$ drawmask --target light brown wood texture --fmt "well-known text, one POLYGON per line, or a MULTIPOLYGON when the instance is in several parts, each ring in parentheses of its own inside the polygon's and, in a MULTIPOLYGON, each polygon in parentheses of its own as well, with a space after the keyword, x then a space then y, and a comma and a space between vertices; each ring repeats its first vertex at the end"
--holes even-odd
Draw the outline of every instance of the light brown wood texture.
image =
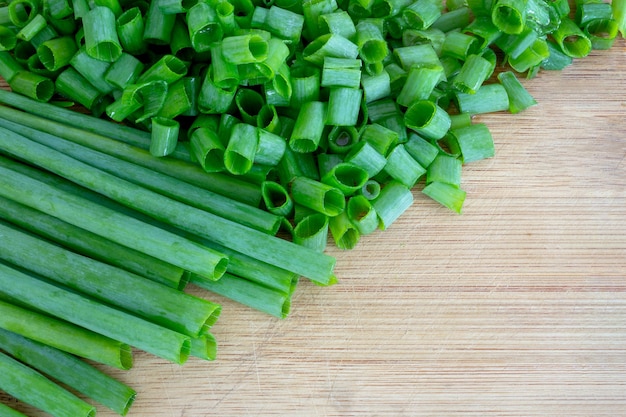
MULTIPOLYGON (((138 351, 134 368, 127 372, 107 371, 139 391, 130 417, 292 416, 626 416, 626 42, 620 39, 610 51, 597 51, 561 72, 541 72, 536 79, 522 81, 540 104, 519 115, 500 113, 478 118, 490 127, 496 144, 496 157, 464 166, 462 186, 468 193, 463 215, 455 215, 415 191, 416 204, 388 230, 363 238, 355 251, 328 250, 338 258, 336 271, 341 283, 326 289, 302 281, 295 295, 291 316, 284 321, 272 318, 203 292, 193 292, 223 303, 223 314, 213 330, 219 342, 218 360, 209 363, 193 359, 183 366, 170 364, 138 351)), ((115 414, 99 407, 99 416, 111 417, 115 414)))

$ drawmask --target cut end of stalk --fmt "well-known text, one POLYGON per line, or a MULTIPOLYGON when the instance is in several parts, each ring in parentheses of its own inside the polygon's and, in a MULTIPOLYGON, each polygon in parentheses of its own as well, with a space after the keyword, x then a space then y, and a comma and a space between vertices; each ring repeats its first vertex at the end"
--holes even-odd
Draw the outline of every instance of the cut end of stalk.
POLYGON ((132 350, 130 346, 126 344, 121 344, 120 349, 119 365, 119 369, 127 370, 131 369, 133 365, 133 361, 132 350))
POLYGON ((327 191, 324 195, 324 210, 325 214, 332 217, 342 213, 345 208, 345 197, 343 193, 338 189, 332 188, 327 191))
POLYGON ((122 49, 119 43, 114 42, 110 41, 105 41, 107 42, 102 42, 91 48, 87 50, 88 54, 93 57, 102 61, 109 62, 115 62, 122 54, 122 49))

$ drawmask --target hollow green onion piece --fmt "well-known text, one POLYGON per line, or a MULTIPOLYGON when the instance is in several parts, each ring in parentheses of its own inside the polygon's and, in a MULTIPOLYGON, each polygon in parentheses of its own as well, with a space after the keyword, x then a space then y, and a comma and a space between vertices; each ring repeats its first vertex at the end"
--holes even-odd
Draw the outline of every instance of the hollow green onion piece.
POLYGON ((402 18, 405 20, 409 27, 415 28, 421 30, 429 28, 442 14, 442 5, 440 2, 431 0, 417 0, 402 10, 402 18))
POLYGON ((79 27, 73 17, 74 16, 70 16, 60 19, 55 19, 51 17, 48 17, 48 21, 51 27, 53 27, 60 35, 65 36, 72 36, 76 34, 78 30, 82 30, 82 28, 79 29, 79 27))
POLYGON ((72 67, 68 67, 56 77, 55 83, 56 91, 62 96, 68 99, 79 103, 89 110, 100 113, 95 107, 102 102, 102 94, 81 75, 72 67))
POLYGON ((327 104, 320 101, 310 101, 302 104, 299 111, 293 130, 289 138, 289 146, 293 151, 301 153, 307 153, 315 151, 319 146, 325 124, 327 104))
POLYGON ((279 318, 285 318, 289 313, 291 305, 290 295, 261 285, 240 277, 226 273, 223 278, 218 281, 208 281, 192 277, 192 282, 199 287, 231 299, 254 309, 279 318))
POLYGON ((332 87, 330 90, 326 114, 326 124, 336 126, 353 126, 357 124, 363 95, 363 91, 357 88, 341 87, 332 87))
MULTIPOLYGON (((131 368, 133 363, 132 351, 130 346, 126 344, 62 320, 4 301, 0 300, 0 328, 12 332, 77 356, 120 369, 127 370, 131 368)), ((7 277, 11 273, 16 271, 0 263, 0 270, 7 269, 7 277)))
POLYGON ((470 94, 459 92, 455 92, 455 99, 458 109, 461 113, 478 114, 488 113, 508 110, 510 105, 508 95, 504 85, 497 83, 482 85, 474 94, 470 94))
POLYGON ((345 157, 345 161, 355 165, 366 171, 369 178, 376 176, 384 167, 386 163, 385 157, 376 150, 376 148, 366 141, 363 141, 356 144, 345 157))
POLYGON ((374 0, 348 0, 348 11, 350 15, 358 19, 366 18, 371 15, 371 9, 374 3, 374 0))
POLYGON ((189 139, 190 139, 191 152, 194 157, 200 164, 203 169, 208 172, 218 172, 224 170, 224 154, 225 148, 223 144, 215 131, 208 128, 202 127, 194 130, 189 139))
POLYGON ((427 140, 411 132, 407 141, 404 145, 405 150, 423 167, 428 167, 436 157, 439 151, 436 146, 435 146, 427 140))
POLYGON ((344 87, 357 88, 360 86, 362 61, 358 59, 348 59, 344 58, 324 57, 323 66, 321 76, 321 86, 326 87, 344 87))
POLYGON ((73 56, 77 50, 76 42, 69 36, 62 37, 51 39, 42 43, 37 49, 37 54, 44 67, 50 71, 56 71, 68 65, 73 56))
POLYGON ((38 33, 33 36, 30 42, 36 49, 44 42, 60 36, 56 29, 55 29, 50 25, 48 25, 43 28, 38 33))
POLYGON ((411 188, 416 184, 420 177, 426 173, 426 169, 419 164, 408 152, 402 144, 401 144, 394 147, 388 155, 383 171, 392 178, 409 188, 411 188))
POLYGON ((143 16, 139 7, 131 7, 116 19, 116 29, 120 43, 124 51, 130 54, 137 54, 143 52, 146 48, 146 43, 144 40, 143 35, 145 24, 143 16))
POLYGON ((24 414, 8 406, 3 403, 0 403, 0 414, 6 417, 26 417, 24 414))
POLYGON ((507 34, 516 34, 521 33, 525 26, 527 9, 527 0, 495 0, 492 7, 491 16, 493 23, 503 32, 507 34))
POLYGON ((18 63, 13 55, 6 51, 0 51, 0 76, 5 80, 10 83, 14 76, 20 72, 24 71, 23 66, 18 63))
MULTIPOLYGON (((227 261, 222 255, 206 249, 166 232, 137 221, 106 208, 56 189, 40 182, 8 170, 2 169, 14 180, 2 188, 2 195, 36 209, 40 209, 63 220, 124 245, 134 247, 135 249, 191 271, 195 271, 206 276, 218 278, 225 269, 227 261), (26 195, 16 190, 29 188, 40 191, 39 197, 26 195), (59 200, 63 201, 51 207, 46 202, 59 200), (178 250, 173 254, 170 248, 174 244, 178 250), (86 213, 89 209, 89 213, 77 217, 76 213, 86 213), (101 219, 109 219, 106 225, 101 219)), ((33 152, 45 152, 50 155, 59 153, 32 142, 28 145, 33 152)), ((4 143, 8 137, 15 138, 19 136, 2 128, 3 150, 11 152, 4 143)), ((13 140, 14 148, 18 146, 17 140, 13 140)))
POLYGON ((520 33, 512 35, 504 34, 494 43, 510 58, 516 59, 534 43, 539 38, 540 34, 531 28, 527 27, 520 33))
POLYGON ((126 415, 134 402, 136 395, 136 391, 76 357, 60 350, 21 336, 15 333, 0 329, 0 348, 18 360, 41 372, 92 399, 121 415, 126 415))
POLYGON ((356 34, 356 28, 352 19, 348 13, 344 10, 338 9, 331 13, 321 15, 319 18, 318 23, 322 34, 335 34, 343 37, 347 39, 352 39, 356 34))
POLYGON ((250 0, 231 0, 230 2, 233 4, 234 8, 235 21, 239 27, 244 28, 250 27, 250 23, 254 9, 254 3, 250 0))
POLYGON ((464 62, 459 72, 452 81, 452 86, 462 92, 470 94, 474 94, 492 72, 492 64, 485 58, 479 55, 472 54, 464 62))
POLYGON ((92 57, 107 62, 112 62, 118 59, 122 53, 122 48, 117 34, 116 19, 112 10, 107 7, 97 6, 90 10, 82 19, 84 31, 86 52, 92 57))
POLYGON ((9 83, 8 83, 13 92, 18 93, 34 100, 42 102, 46 102, 50 100, 54 94, 54 83, 50 78, 28 71, 21 71, 14 75, 9 83))
POLYGON ((122 246, 95 234, 23 205, 0 196, 0 217, 5 219, 25 229, 59 243, 77 252, 145 277, 166 286, 177 289, 183 289, 186 283, 186 277, 183 269, 172 265, 129 248, 122 246))
POLYGON ((16 44, 16 38, 22 40, 29 41, 40 31, 45 27, 48 23, 43 15, 37 14, 30 22, 19 30, 16 34, 12 31, 5 28, 4 26, 0 27, 0 43, 4 49, 9 50, 14 48, 16 44), (11 33, 13 41, 11 43, 11 33))
POLYGON ((251 18, 251 27, 265 30, 278 37, 289 41, 296 42, 300 40, 304 24, 304 16, 295 12, 272 5, 268 8, 256 6, 251 18))
POLYGON ((173 119, 162 117, 153 117, 151 120, 151 133, 152 137, 151 140, 150 153, 155 156, 159 157, 166 156, 173 152, 178 142, 179 132, 180 126, 179 122, 173 119))
POLYGON ((123 11, 120 2, 117 0, 91 0, 96 8, 98 6, 106 7, 112 10, 115 16, 118 17, 122 14, 123 11))
POLYGON ((323 252, 327 248, 329 224, 329 217, 321 213, 313 213, 299 220, 295 226, 292 233, 294 243, 307 247, 319 252, 323 252))
POLYGON ((222 54, 227 61, 237 65, 243 64, 260 62, 266 59, 268 54, 268 41, 258 34, 246 34, 244 35, 237 35, 225 37, 222 41, 222 54))
POLYGON ((491 157, 495 155, 495 150, 492 136, 487 126, 482 123, 476 123, 469 126, 451 130, 450 133, 458 145, 463 159, 463 163, 467 163, 491 157))
POLYGON ((547 45, 548 55, 540 64, 541 68, 548 70, 561 70, 568 66, 572 64, 573 58, 564 53, 558 45, 551 41, 549 41, 545 44, 547 45))
POLYGON ((222 47, 221 43, 214 43, 211 48, 211 64, 213 81, 217 87, 230 89, 235 88, 240 83, 240 77, 237 65, 224 59, 222 52, 222 47))
POLYGON ((388 228, 413 204, 413 195, 410 189, 398 182, 392 180, 383 186, 378 196, 371 202, 379 218, 379 227, 382 231, 388 228))
POLYGON ((237 222, 269 234, 275 234, 278 229, 279 219, 272 215, 250 205, 235 201, 168 176, 98 152, 31 129, 27 127, 22 127, 11 122, 0 119, 0 125, 25 136, 42 144, 50 147, 107 172, 192 206, 237 222))
POLYGON ((355 164, 348 162, 340 162, 322 175, 321 181, 338 189, 346 196, 350 196, 359 190, 369 178, 368 171, 355 164))
POLYGON ((223 32, 224 36, 229 36, 234 34, 239 28, 235 14, 235 6, 231 2, 227 1, 220 1, 215 5, 215 9, 218 21, 223 32))
POLYGON ((469 7, 460 7, 453 10, 449 10, 445 13, 444 13, 432 24, 430 28, 437 29, 447 33, 448 32, 460 29, 466 27, 470 23, 471 19, 471 15, 469 7))
POLYGON ((254 163, 257 164, 269 166, 276 166, 281 160, 287 147, 287 143, 283 137, 260 128, 256 128, 258 133, 258 139, 256 151, 254 158, 254 163))
POLYGON ((274 78, 268 83, 264 84, 264 92, 266 104, 283 107, 288 107, 289 105, 293 90, 291 83, 291 72, 289 66, 285 63, 279 67, 278 71, 274 74, 274 78))
POLYGON ((383 34, 383 21, 380 19, 362 19, 356 25, 356 43, 358 47, 359 55, 365 63, 371 63, 382 62, 389 52, 388 46, 383 34))
POLYGON ((381 156, 386 156, 390 150, 399 142, 399 136, 396 132, 378 123, 372 123, 365 126, 360 133, 360 141, 369 143, 381 156))
POLYGON ((466 196, 466 192, 454 185, 438 182, 431 182, 423 188, 422 192, 429 197, 451 210, 459 214, 461 213, 463 204, 466 196))
MULTIPOLYGON (((247 182, 223 175, 206 173, 202 168, 192 163, 174 159, 153 158, 147 150, 149 143, 145 150, 90 132, 13 110, 0 105, 0 115, 5 118, 72 141, 144 167, 185 181, 196 186, 231 198, 235 200, 257 206, 261 198, 259 188, 247 182)), ((66 113, 68 119, 75 117, 75 126, 80 126, 85 116, 53 105, 47 104, 41 106, 37 103, 13 93, 0 89, 0 101, 33 112, 53 117, 61 121, 66 113)), ((122 126, 101 120, 102 126, 97 127, 99 132, 110 133, 122 126)), ((98 119, 94 119, 92 124, 97 125, 98 119)), ((118 132, 123 136, 125 128, 118 132)), ((133 133, 131 128, 129 135, 133 133)))
POLYGON ((462 163, 460 159, 455 157, 443 154, 439 154, 428 167, 426 178, 426 183, 437 182, 460 186, 462 163))
POLYGON ((305 103, 311 101, 318 101, 319 99, 321 83, 321 70, 316 67, 308 65, 299 65, 296 67, 291 67, 291 83, 292 93, 290 103, 291 107, 300 108, 305 103))
POLYGON ((211 114, 220 114, 228 111, 234 100, 237 89, 236 87, 219 88, 213 79, 213 68, 210 66, 203 80, 198 99, 198 105, 200 113, 211 114))
POLYGON ((432 102, 426 100, 422 100, 414 103, 408 108, 405 114, 405 119, 406 126, 425 138, 434 140, 442 138, 447 132, 451 124, 450 118, 447 112, 437 105, 432 102))
POLYGON ((331 217, 340 214, 345 208, 345 198, 342 192, 338 189, 330 185, 305 177, 297 177, 291 183, 291 195, 295 203, 304 206, 331 217))
POLYGON ((18 42, 15 47, 12 53, 13 58, 21 65, 26 65, 29 58, 36 54, 36 50, 34 46, 29 42, 18 42))
POLYGON ((587 25, 591 21, 596 19, 607 20, 612 18, 612 9, 610 3, 585 1, 581 1, 576 5, 575 16, 575 21, 581 28, 587 25))
POLYGON ((329 219, 329 230, 337 248, 344 250, 351 250, 357 245, 360 239, 360 234, 357 228, 353 224, 344 210, 342 213, 329 219))
POLYGON ((223 37, 223 32, 217 16, 217 12, 213 6, 205 2, 198 2, 186 12, 186 21, 192 46, 195 51, 200 53, 210 50, 211 44, 220 41, 223 37))
POLYGON ((370 234, 374 232, 378 228, 379 224, 378 216, 369 198, 363 195, 356 195, 349 198, 346 208, 346 215, 350 221, 362 236, 370 234))
POLYGON ((190 341, 189 337, 157 325, 94 300, 80 295, 0 264, 0 280, 3 288, 0 292, 13 299, 17 299, 28 307, 40 309, 51 315, 135 347, 177 364, 182 364, 187 360, 190 347, 190 341))
POLYGON ((531 70, 531 69, 539 66, 548 56, 549 52, 547 42, 544 38, 539 38, 517 58, 509 58, 508 63, 512 69, 520 73, 531 70))
POLYGON ((121 90, 122 90, 130 84, 134 84, 145 67, 142 62, 134 56, 127 53, 122 53, 120 57, 108 67, 104 74, 104 80, 109 84, 121 90))
POLYGON ((144 26, 143 39, 147 44, 162 45, 170 44, 172 31, 175 23, 176 18, 176 14, 166 14, 161 10, 160 5, 161 0, 154 0, 149 2, 149 6, 144 18, 144 26))
POLYGON ((185 63, 174 55, 166 54, 144 71, 137 81, 137 83, 148 83, 154 81, 163 81, 170 84, 180 79, 187 74, 188 69, 185 63))
POLYGON ((463 33, 469 34, 479 41, 479 50, 483 50, 493 44, 503 33, 495 26, 490 18, 486 16, 479 16, 474 19, 463 29, 463 33))
MULTIPOLYGON (((436 65, 440 63, 440 59, 432 44, 417 44, 419 45, 403 46, 394 49, 393 54, 404 71, 408 72, 413 65, 436 65)), ((394 68, 392 76, 392 84, 394 79, 395 78, 402 78, 397 75, 398 70, 394 68)))
POLYGON ((613 16, 618 26, 618 28, 622 36, 625 37, 626 35, 626 0, 612 0, 611 4, 613 16))
POLYGON ((414 101, 424 100, 428 99, 441 79, 444 73, 442 65, 415 65, 409 70, 406 81, 399 94, 396 99, 397 103, 408 108, 414 101))
POLYGON ((389 73, 384 69, 380 74, 374 75, 363 74, 361 81, 361 85, 364 92, 364 98, 367 103, 389 97, 391 93, 391 79, 389 73))
POLYGON ((451 31, 446 34, 442 47, 441 54, 445 56, 450 56, 464 61, 469 55, 478 53, 481 50, 479 40, 471 35, 457 31, 451 31))
POLYGON ((25 26, 27 24, 39 13, 41 4, 36 0, 13 0, 8 3, 8 12, 10 20, 14 25, 20 28, 25 26))
POLYGON ((332 153, 340 154, 344 154, 350 151, 350 150, 359 140, 359 131, 353 126, 334 126, 328 134, 327 141, 327 146, 332 153))
POLYGON ((591 41, 576 24, 573 20, 568 17, 562 18, 559 26, 552 34, 555 41, 560 47, 565 54, 573 58, 580 58, 588 55, 592 48, 591 41))
POLYGON ((59 247, 0 222, 0 233, 3 237, 1 245, 4 249, 1 256, 4 260, 29 270, 108 304, 118 307, 159 325, 193 337, 205 332, 216 322, 221 310, 220 306, 200 298, 194 297, 109 265, 59 247), (12 250, 5 250, 10 245, 12 250))
POLYGON ((334 12, 338 9, 338 5, 336 1, 332 0, 314 0, 312 1, 306 1, 302 3, 302 14, 304 17, 304 23, 303 38, 310 41, 320 35, 321 31, 319 20, 322 15, 334 12))
POLYGON ((257 151, 259 139, 258 131, 255 126, 245 123, 241 123, 234 126, 224 153, 224 165, 229 172, 236 175, 241 175, 247 173, 251 168, 257 151))
POLYGON ((106 80, 107 72, 111 66, 111 63, 107 62, 91 57, 86 51, 85 47, 81 47, 75 54, 70 61, 70 65, 103 94, 108 94, 112 92, 115 87, 106 80))
POLYGON ((284 186, 277 182, 273 181, 263 181, 261 185, 261 191, 265 208, 271 213, 276 215, 285 217, 291 214, 293 210, 293 200, 284 186))
POLYGON ((613 19, 595 19, 586 24, 583 29, 583 33, 589 38, 592 44, 592 49, 599 50, 607 50, 612 47, 619 31, 617 22, 613 19))
POLYGON ((265 130, 271 133, 280 133, 281 127, 281 120, 275 105, 265 103, 258 112, 256 120, 256 125, 260 128, 265 130))
POLYGON ((471 125, 473 123, 472 118, 472 114, 468 113, 457 113, 459 114, 454 114, 450 115, 451 122, 451 126, 450 129, 454 129, 471 125))
POLYGON ((537 104, 536 100, 530 94, 520 82, 513 72, 509 71, 506 71, 498 74, 498 79, 505 89, 509 99, 509 111, 515 114, 527 109, 528 108, 537 104))
POLYGON ((0 389, 20 400, 53 415, 61 417, 94 417, 96 413, 96 408, 84 401, 31 368, 5 354, 0 351, 0 364, 4 372, 0 373, 0 389))
POLYGON ((340 35, 332 34, 333 33, 321 35, 307 45, 302 52, 304 60, 320 68, 323 68, 324 58, 326 57, 330 57, 350 59, 356 59, 359 54, 359 49, 357 45, 340 35))
POLYGON ((160 0, 159 3, 159 7, 164 14, 180 14, 185 13, 188 9, 188 4, 181 0, 160 0))
POLYGON ((375 3, 372 7, 372 16, 383 18, 397 16, 403 9, 411 4, 415 0, 382 0, 375 3))
POLYGON ((258 114, 265 103, 262 95, 258 92, 250 88, 239 88, 235 96, 235 103, 240 114, 242 121, 255 126, 256 124, 258 114))

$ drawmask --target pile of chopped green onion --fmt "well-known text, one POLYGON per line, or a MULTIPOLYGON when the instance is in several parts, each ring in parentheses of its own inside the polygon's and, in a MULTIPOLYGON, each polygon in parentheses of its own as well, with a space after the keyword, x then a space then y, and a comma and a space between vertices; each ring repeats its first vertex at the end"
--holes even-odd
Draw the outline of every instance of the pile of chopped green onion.
MULTIPOLYGON (((415 191, 460 214, 467 194, 460 186, 462 165, 494 156, 494 142, 487 125, 473 121, 474 115, 504 111, 517 113, 537 104, 518 78, 532 78, 542 70, 561 70, 594 49, 609 49, 619 34, 626 35, 626 1, 576 0, 404 0, 12 0, 0 5, 0 74, 12 91, 0 90, 0 363, 0 390, 55 416, 94 416, 97 408, 75 396, 76 392, 125 416, 137 393, 89 364, 84 359, 121 369, 131 368, 133 347, 182 365, 190 355, 212 361, 216 355, 216 339, 210 332, 223 307, 183 291, 189 283, 282 319, 288 315, 294 290, 301 276, 323 286, 335 284, 335 259, 324 253, 329 241, 342 250, 355 248, 361 237, 389 227, 414 203, 415 191)), ((24 415, 0 404, 1 415, 24 415)))

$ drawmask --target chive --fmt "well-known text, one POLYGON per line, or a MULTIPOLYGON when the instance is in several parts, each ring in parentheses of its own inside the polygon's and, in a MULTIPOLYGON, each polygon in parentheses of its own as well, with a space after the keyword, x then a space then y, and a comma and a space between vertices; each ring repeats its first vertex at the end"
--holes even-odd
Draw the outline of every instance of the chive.
MULTIPOLYGON (((127 370, 132 367, 133 359, 130 346, 87 329, 33 310, 4 301, 6 295, 0 295, 0 328, 20 335, 71 354, 120 369, 127 370)), ((1 277, 8 276, 12 270, 0 262, 1 277)))
POLYGON ((21 362, 58 381, 107 407, 120 415, 126 415, 135 400, 136 393, 133 389, 114 379, 92 366, 65 352, 5 330, 0 329, 0 347, 6 352, 21 362))
POLYGON ((536 100, 529 93, 519 81, 513 72, 509 71, 505 71, 498 74, 498 79, 505 89, 509 99, 509 111, 515 114, 527 109, 528 108, 537 104, 536 100))
POLYGON ((240 303, 255 309, 279 318, 285 318, 289 313, 291 304, 290 301, 291 296, 287 294, 259 285, 231 274, 225 274, 224 278, 217 281, 206 281, 196 277, 192 277, 192 282, 199 287, 231 299, 235 300, 240 303))
POLYGON ((431 182, 423 188, 422 192, 437 202, 459 214, 461 213, 463 204, 466 196, 466 192, 455 186, 450 184, 438 182, 431 182))
POLYGON ((1 196, 0 213, 1 217, 25 229, 59 243, 73 250, 147 278, 173 288, 182 289, 186 283, 185 275, 183 269, 166 263, 162 261, 118 244, 41 212, 30 208, 5 198, 1 196))
MULTIPOLYGON (((0 115, 5 118, 60 137, 153 170, 185 181, 198 187, 206 189, 252 205, 257 205, 260 200, 260 193, 257 187, 243 181, 217 174, 208 174, 199 167, 187 162, 170 159, 154 158, 146 151, 96 134, 92 134, 83 130, 69 127, 62 124, 12 110, 4 106, 0 106, 0 115), (233 189, 237 190, 236 194, 233 189)), ((14 100, 17 96, 0 89, 0 101, 12 103, 22 102, 14 100), (3 98, 3 92, 10 94, 3 98)), ((44 113, 48 108, 51 112, 58 111, 60 119, 67 110, 50 105, 43 107, 34 107, 44 113)), ((118 126, 102 120, 103 124, 101 131, 106 132, 106 126, 111 124, 111 130, 118 126)), ((73 113, 77 116, 76 124, 80 124, 83 115, 73 113)), ((33 108, 30 102, 26 108, 33 108)))
POLYGON ((36 371, 5 354, 0 352, 0 363, 4 371, 0 375, 0 389, 20 400, 53 415, 63 417, 93 417, 96 413, 96 408, 85 402, 45 377, 36 371))
POLYGON ((190 336, 196 336, 205 331, 217 320, 222 307, 202 299, 193 297, 100 262, 58 247, 0 222, 0 233, 3 237, 2 247, 5 247, 1 257, 6 261, 15 264, 109 304, 130 312, 159 325, 190 336), (150 294, 149 298, 141 295, 150 294), (8 245, 13 249, 6 250, 8 245))
POLYGON ((270 234, 275 234, 278 228, 278 218, 247 204, 240 203, 200 188, 136 165, 60 139, 50 135, 4 120, 0 119, 0 125, 8 129, 83 162, 124 179, 190 205, 270 234))
MULTIPOLYGON (((170 234, 88 201, 78 198, 12 171, 1 168, 0 170, 6 173, 6 178, 13 178, 12 182, 4 185, 1 190, 3 196, 12 199, 30 207, 42 210, 69 223, 86 229, 124 245, 129 246, 173 264, 208 276, 218 278, 225 268, 226 260, 221 255, 178 238, 170 234), (37 195, 24 195, 17 190, 29 188, 37 191, 37 195), (169 250, 173 245, 177 247, 176 254, 169 250), (106 224, 101 219, 110 219, 106 224), (77 212, 85 213, 76 217, 77 212), (59 201, 51 206, 51 201, 59 201)), ((40 152, 56 156, 57 152, 32 142, 28 145, 33 153, 40 152)), ((16 139, 11 142, 17 147, 17 141, 24 138, 2 128, 2 137, 16 139)), ((9 150, 3 142, 2 149, 9 150)), ((73 160, 78 166, 83 164, 73 160)), ((63 158, 70 162, 72 158, 63 158)))

